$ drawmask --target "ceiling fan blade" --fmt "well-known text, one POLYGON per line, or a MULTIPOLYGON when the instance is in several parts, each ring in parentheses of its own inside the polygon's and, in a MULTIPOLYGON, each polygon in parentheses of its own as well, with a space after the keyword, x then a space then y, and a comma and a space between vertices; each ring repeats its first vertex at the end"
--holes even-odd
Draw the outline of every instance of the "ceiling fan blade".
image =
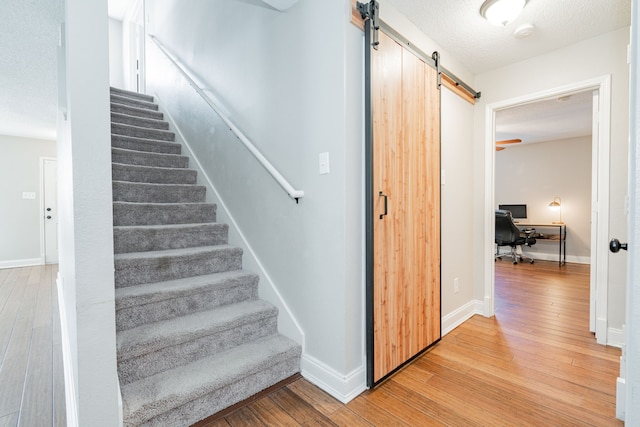
POLYGON ((501 151, 505 149, 505 147, 496 146, 496 148, 495 146, 496 151, 501 151))
POLYGON ((519 143, 523 141, 520 139, 509 139, 511 140, 506 140, 496 141, 497 146, 498 145, 503 145, 508 144, 519 143))

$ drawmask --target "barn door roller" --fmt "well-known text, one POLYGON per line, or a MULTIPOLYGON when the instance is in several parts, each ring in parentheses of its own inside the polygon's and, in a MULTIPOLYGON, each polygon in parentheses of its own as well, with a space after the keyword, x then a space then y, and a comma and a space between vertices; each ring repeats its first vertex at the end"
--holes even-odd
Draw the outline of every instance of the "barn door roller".
POLYGON ((380 28, 379 21, 379 4, 377 0, 372 0, 368 3, 357 2, 357 8, 360 13, 363 20, 370 19, 372 24, 372 30, 373 34, 371 46, 377 51, 379 43, 378 36, 378 32, 380 28))

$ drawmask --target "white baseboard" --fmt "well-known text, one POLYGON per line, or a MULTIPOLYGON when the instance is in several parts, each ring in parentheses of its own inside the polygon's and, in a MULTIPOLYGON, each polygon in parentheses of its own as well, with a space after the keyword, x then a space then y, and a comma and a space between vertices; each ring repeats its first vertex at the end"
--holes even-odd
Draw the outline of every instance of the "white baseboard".
POLYGON ((607 328, 607 341, 606 345, 619 348, 622 348, 625 340, 625 334, 623 329, 607 328))
POLYGON ((301 364, 302 375, 305 379, 314 384, 331 395, 342 403, 347 403, 356 397, 366 389, 366 372, 364 364, 360 367, 346 375, 341 374, 325 364, 309 355, 303 354, 301 364))
POLYGON ((61 342, 63 361, 65 388, 65 395, 66 411, 67 427, 77 427, 79 426, 74 374, 71 353, 72 355, 67 318, 67 311, 63 295, 63 278, 59 271, 56 280, 60 320, 61 338, 61 342))
POLYGON ((472 300, 450 313, 442 317, 442 336, 446 335, 458 326, 476 314, 483 315, 484 313, 484 305, 482 301, 476 300, 472 300))
POLYGON ((42 265, 44 264, 44 260, 41 258, 33 258, 29 259, 9 260, 4 261, 0 261, 0 269, 15 268, 42 265))

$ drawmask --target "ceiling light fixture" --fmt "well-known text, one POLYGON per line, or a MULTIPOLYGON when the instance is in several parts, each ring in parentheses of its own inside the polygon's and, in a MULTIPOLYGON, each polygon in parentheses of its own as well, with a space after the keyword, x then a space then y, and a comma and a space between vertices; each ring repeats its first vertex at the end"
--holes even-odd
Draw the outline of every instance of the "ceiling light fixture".
POLYGON ((520 13, 526 4, 526 0, 486 0, 482 5, 480 9, 480 14, 492 24, 498 26, 505 26, 516 18, 520 13))

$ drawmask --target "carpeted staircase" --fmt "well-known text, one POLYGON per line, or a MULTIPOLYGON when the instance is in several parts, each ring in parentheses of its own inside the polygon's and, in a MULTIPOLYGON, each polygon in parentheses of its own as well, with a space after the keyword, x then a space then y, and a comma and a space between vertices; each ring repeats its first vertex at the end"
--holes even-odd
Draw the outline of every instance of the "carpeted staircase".
POLYGON ((277 333, 277 308, 258 298, 258 276, 242 270, 242 249, 228 245, 228 226, 216 222, 216 205, 205 203, 205 187, 196 184, 196 171, 188 169, 188 158, 181 155, 181 148, 151 96, 111 89, 114 239, 118 370, 123 400, 124 426, 188 426, 245 399, 298 372, 300 364, 300 345, 277 333))

